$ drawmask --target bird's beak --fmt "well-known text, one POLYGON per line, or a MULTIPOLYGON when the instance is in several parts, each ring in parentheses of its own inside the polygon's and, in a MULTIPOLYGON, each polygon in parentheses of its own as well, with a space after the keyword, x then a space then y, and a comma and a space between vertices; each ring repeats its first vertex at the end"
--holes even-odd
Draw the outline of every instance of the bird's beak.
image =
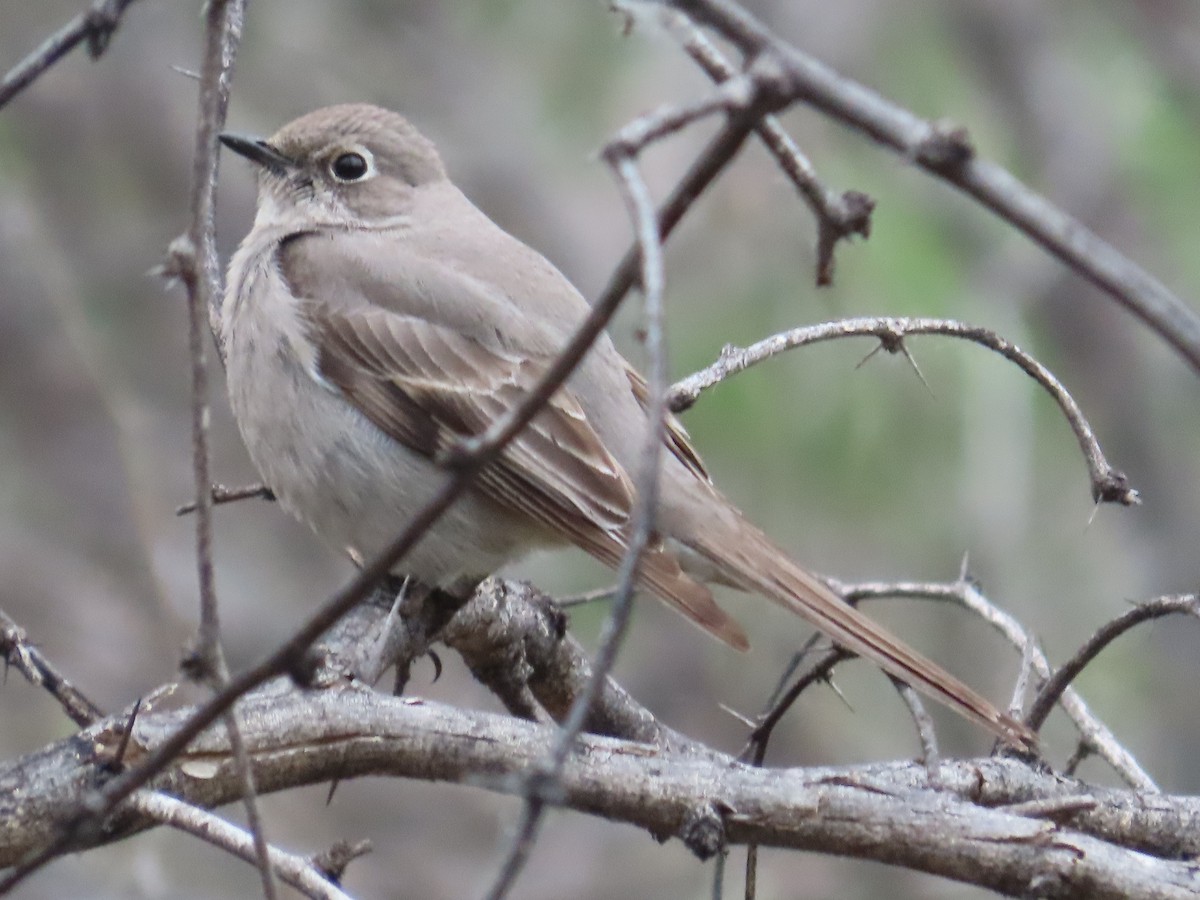
POLYGON ((268 142, 259 138, 229 133, 221 133, 218 139, 229 149, 263 168, 280 175, 295 167, 295 162, 282 154, 268 142))

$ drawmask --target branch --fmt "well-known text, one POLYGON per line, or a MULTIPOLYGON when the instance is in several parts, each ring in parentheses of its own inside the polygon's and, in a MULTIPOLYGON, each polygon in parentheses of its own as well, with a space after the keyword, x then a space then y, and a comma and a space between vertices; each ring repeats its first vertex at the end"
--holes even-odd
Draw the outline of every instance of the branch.
POLYGON ((644 297, 646 343, 650 359, 646 427, 636 475, 635 495, 626 544, 618 569, 616 595, 604 624, 592 672, 572 704, 550 755, 523 780, 521 789, 525 799, 522 816, 506 857, 487 897, 491 900, 499 900, 508 894, 529 857, 547 803, 557 794, 561 773, 611 672, 630 620, 635 584, 642 557, 654 535, 659 489, 660 462, 665 434, 667 375, 663 313, 664 270, 657 215, 636 160, 640 147, 690 120, 680 115, 657 123, 652 116, 635 120, 607 145, 602 155, 614 172, 633 224, 641 262, 641 284, 644 297))
POLYGON ((678 382, 670 391, 671 409, 677 412, 689 408, 703 391, 752 366, 788 350, 827 340, 860 336, 876 336, 888 352, 902 352, 904 337, 915 334, 933 334, 969 340, 994 351, 1014 363, 1046 390, 1058 405, 1076 437, 1088 468, 1094 502, 1113 502, 1128 506, 1140 504, 1139 493, 1130 486, 1127 476, 1110 465, 1102 452, 1093 430, 1076 402, 1059 380, 1044 366, 1026 352, 989 329, 973 326, 953 320, 920 318, 870 317, 844 320, 794 329, 771 336, 743 349, 727 345, 716 362, 678 382))
MULTIPOLYGON (((252 835, 212 814, 161 792, 139 791, 129 798, 129 807, 147 820, 172 827, 201 839, 252 865, 257 865, 259 860, 252 835)), ((352 900, 349 896, 328 880, 311 860, 284 851, 276 847, 269 847, 267 853, 269 864, 275 875, 305 896, 319 900, 352 900)))
MULTIPOLYGON (((950 583, 924 582, 882 582, 846 584, 829 579, 831 585, 850 602, 881 597, 907 597, 955 602, 979 616, 991 625, 1025 657, 1036 674, 1043 679, 1050 678, 1051 668, 1045 655, 1021 624, 1012 616, 988 600, 969 579, 965 565, 958 581, 950 583)), ((1158 789, 1154 781, 1104 723, 1091 710, 1074 689, 1068 687, 1059 698, 1060 704, 1084 739, 1116 772, 1126 784, 1142 793, 1156 793, 1158 789)))
POLYGON ((7 105, 13 98, 81 43, 86 43, 91 59, 98 59, 108 47, 126 9, 135 0, 94 0, 88 9, 79 14, 8 72, 0 82, 0 109, 7 105))
MULTIPOLYGON (((853 236, 869 237, 875 201, 860 191, 835 192, 822 183, 813 165, 773 114, 762 118, 754 130, 795 187, 817 221, 816 266, 816 283, 818 287, 832 285, 835 263, 834 252, 838 243, 853 236)), ((683 15, 664 10, 667 28, 675 34, 689 56, 719 85, 739 76, 737 71, 710 40, 683 15)))
MULTIPOLYGON (((257 483, 235 488, 229 488, 220 484, 212 484, 211 489, 211 501, 213 506, 231 503, 247 499, 261 499, 272 502, 276 499, 274 494, 265 484, 257 483)), ((197 511, 199 504, 194 500, 177 507, 175 511, 177 516, 183 516, 197 511)))
MULTIPOLYGON (((813 769, 757 769, 727 759, 703 759, 612 739, 584 735, 564 766, 559 784, 564 807, 641 827, 658 838, 694 838, 686 826, 700 817, 723 828, 725 841, 810 850, 894 863, 1016 895, 1030 891, 1029 872, 1060 885, 1058 894, 1098 898, 1194 896, 1188 857, 1200 852, 1200 799, 1143 795, 1095 787, 1002 758, 939 763, 940 790, 931 790, 925 766, 913 763, 813 769)), ((268 792, 340 778, 379 775, 472 784, 496 791, 544 758, 554 745, 558 729, 497 715, 465 712, 430 702, 391 697, 340 681, 322 690, 300 691, 281 680, 240 703, 246 743, 254 757, 260 789, 268 792)), ((115 717, 83 733, 0 769, 0 865, 9 865, 49 838, 98 773, 94 746, 104 750, 114 744, 123 721, 115 717)), ((154 786, 190 803, 209 808, 236 800, 241 782, 224 736, 207 731, 154 786)), ((132 752, 154 752, 194 711, 151 713, 136 722, 132 752)), ((109 842, 153 824, 125 805, 101 829, 80 835, 80 848, 109 842)))
MULTIPOLYGON (((487 579, 441 633, 440 640, 460 654, 475 677, 501 699, 527 689, 553 720, 562 722, 595 673, 587 654, 566 630, 566 621, 551 599, 528 583, 487 579)), ((713 755, 711 749, 666 727, 609 676, 591 705, 584 729, 589 733, 626 739, 696 755, 713 755)))
POLYGON ((1182 614, 1197 616, 1200 612, 1200 598, 1193 594, 1159 598, 1138 605, 1103 626, 1084 644, 1070 660, 1061 667, 1046 681, 1031 707, 1026 719, 1031 728, 1038 730, 1070 684, 1095 657, 1116 638, 1140 623, 1169 615, 1182 614))
POLYGON ((1200 370, 1200 316, 1155 278, 1084 226, 996 164, 978 157, 964 130, 927 122, 780 40, 732 0, 664 0, 699 23, 711 27, 757 64, 767 56, 779 68, 787 97, 813 107, 874 140, 969 195, 1131 311, 1179 351, 1194 369, 1200 370))
POLYGON ((0 610, 0 655, 3 659, 5 667, 14 666, 32 685, 44 687, 58 702, 67 716, 78 726, 87 726, 104 715, 103 711, 85 696, 30 642, 24 630, 0 610))

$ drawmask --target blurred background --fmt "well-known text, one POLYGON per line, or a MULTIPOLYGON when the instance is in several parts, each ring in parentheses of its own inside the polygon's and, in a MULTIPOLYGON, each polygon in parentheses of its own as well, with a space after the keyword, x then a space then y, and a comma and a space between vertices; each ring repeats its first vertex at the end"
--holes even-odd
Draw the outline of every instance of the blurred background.
MULTIPOLYGON (((1014 367, 974 345, 929 337, 910 342, 929 389, 901 358, 879 355, 857 370, 872 341, 827 344, 775 360, 708 393, 684 419, 721 486, 801 560, 840 579, 953 580, 965 553, 989 598, 1021 618, 1057 661, 1136 599, 1195 589, 1200 568, 1200 382, 1186 364, 1131 316, 971 202, 813 112, 799 107, 783 119, 831 187, 864 190, 879 202, 870 241, 840 246, 835 286, 814 289, 813 221, 763 149, 751 144, 674 236, 667 251, 671 369, 679 377, 713 360, 725 343, 745 344, 787 327, 851 315, 944 315, 991 327, 1038 355, 1073 390, 1111 459, 1143 494, 1142 508, 1093 510, 1085 468, 1070 431, 1049 399, 1014 367)), ((114 710, 171 677, 197 615, 192 522, 173 513, 191 494, 184 296, 149 274, 186 224, 196 83, 173 70, 199 68, 202 4, 146 0, 133 6, 102 61, 73 54, 0 113, 0 605, 100 705, 114 710)), ((454 179, 493 218, 544 253, 593 298, 631 236, 622 204, 595 152, 612 132, 641 111, 703 95, 708 83, 667 36, 639 28, 627 37, 605 2, 254 0, 248 14, 229 127, 267 135, 294 116, 330 102, 365 99, 403 111, 439 144, 454 179)), ((1192 3, 1000 0, 760 0, 746 4, 785 38, 920 115, 965 124, 982 154, 1005 165, 1193 302, 1200 292, 1195 216, 1200 206, 1200 13, 1192 3)), ((264 800, 269 838, 291 850, 314 853, 340 838, 373 840, 376 853, 352 865, 345 883, 357 897, 475 897, 492 877, 518 805, 475 788, 375 780, 344 783, 326 808, 324 786, 264 800)), ((640 604, 618 668, 622 683, 673 727, 736 753, 745 731, 720 705, 755 714, 806 629, 755 598, 729 598, 756 648, 746 657, 724 649, 652 601, 640 604)), ((1185 619, 1141 628, 1109 649, 1081 678, 1080 690, 1167 791, 1200 791, 1200 710, 1191 691, 1200 672, 1200 623, 1185 619)), ((227 652, 235 668, 258 659, 350 574, 349 566, 270 504, 252 501, 217 510, 215 552, 227 652)), ((675 841, 661 847, 640 831, 568 813, 552 814, 514 898, 708 897, 711 873, 675 841)), ((161 831, 56 863, 17 891, 19 897, 254 897, 256 872, 191 839, 161 831)), ((851 663, 838 676, 845 702, 826 689, 806 696, 773 741, 769 762, 780 765, 834 764, 911 756, 917 749, 906 711, 877 671, 851 663)), ((986 626, 959 610, 895 601, 872 612, 996 699, 1005 703, 1019 659, 986 626)), ((981 891, 884 867, 796 853, 764 853, 760 897, 977 897, 981 891)), ((72 730, 47 695, 10 676, 0 693, 0 754, 12 759, 72 730)), ((5 71, 81 8, 82 0, 0 3, 0 69, 5 71)), ((217 226, 225 259, 250 224, 254 183, 245 163, 224 159, 217 226)), ((213 374, 213 474, 228 485, 255 481, 213 374)), ((514 569, 559 594, 607 584, 606 572, 570 552, 514 569)), ((705 123, 655 148, 645 159, 652 186, 661 198, 714 129, 705 123)), ((413 690, 457 705, 497 708, 451 659, 442 680, 419 670, 413 690)), ((936 712, 947 754, 985 753, 987 737, 936 712)), ((1060 764, 1075 746, 1062 720, 1051 722, 1045 749, 1060 764)), ((618 342, 637 360, 635 300, 614 328, 618 342)), ((592 641, 605 610, 574 610, 572 629, 592 641)), ((737 892, 743 852, 732 852, 727 889, 737 892)), ((1084 776, 1111 784, 1103 764, 1085 763, 1084 776)))

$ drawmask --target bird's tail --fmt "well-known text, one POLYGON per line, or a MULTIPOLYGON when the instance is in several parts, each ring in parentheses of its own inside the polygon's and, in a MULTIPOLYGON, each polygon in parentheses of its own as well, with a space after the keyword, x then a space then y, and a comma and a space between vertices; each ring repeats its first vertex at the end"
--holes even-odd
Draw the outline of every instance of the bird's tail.
POLYGON ((739 527, 733 539, 695 537, 687 543, 745 589, 761 594, 806 620, 838 644, 879 665, 884 671, 989 730, 1013 746, 1032 750, 1037 738, 1027 726, 996 708, 991 702, 940 667, 912 649, 849 604, 817 578, 792 561, 761 532, 738 515, 739 527))

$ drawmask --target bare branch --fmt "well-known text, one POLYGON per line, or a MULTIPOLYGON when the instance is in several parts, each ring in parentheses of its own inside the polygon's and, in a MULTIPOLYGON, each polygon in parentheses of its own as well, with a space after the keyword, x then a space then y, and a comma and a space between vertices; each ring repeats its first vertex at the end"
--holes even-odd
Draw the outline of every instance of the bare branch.
MULTIPOLYGON (((816 260, 816 285, 826 286, 832 283, 834 270, 834 251, 841 240, 854 236, 869 237, 875 201, 860 191, 834 192, 821 182, 812 163, 803 153, 775 116, 763 116, 755 131, 794 185, 816 219, 817 227, 816 260)), ((737 71, 706 36, 684 16, 664 10, 667 28, 675 33, 689 56, 716 82, 723 84, 738 76, 737 71)))
POLYGON ((32 685, 44 687, 58 702, 68 717, 78 726, 87 726, 104 715, 103 711, 79 691, 29 640, 25 631, 0 610, 0 657, 3 657, 5 667, 14 666, 32 685))
POLYGON ((581 694, 575 699, 553 749, 544 764, 531 771, 522 789, 525 799, 522 816, 499 873, 486 897, 496 900, 506 896, 527 861, 547 802, 553 797, 564 765, 585 725, 613 667, 631 615, 635 582, 642 555, 653 537, 657 508, 660 461, 665 431, 667 376, 663 314, 664 268, 656 211, 636 162, 637 152, 664 126, 650 116, 634 121, 606 146, 603 156, 613 169, 634 226, 642 266, 640 279, 644 296, 646 343, 650 359, 648 382, 647 425, 636 481, 635 503, 631 513, 627 544, 617 574, 617 590, 603 629, 592 672, 581 694))
POLYGON ((681 411, 692 405, 703 391, 751 366, 791 349, 828 340, 860 336, 876 336, 890 353, 901 351, 905 337, 918 334, 939 335, 968 340, 992 350, 1014 363, 1046 390, 1057 404, 1077 438, 1088 469, 1093 499, 1097 502, 1113 502, 1128 506, 1140 504, 1140 497, 1123 472, 1111 466, 1102 452, 1093 430, 1074 399, 1053 373, 1026 352, 989 329, 973 326, 953 320, 921 318, 870 317, 843 320, 793 329, 764 339, 747 348, 725 347, 717 361, 708 367, 682 380, 672 387, 670 397, 672 411, 681 411))
MULTIPOLYGON (((882 582, 847 584, 828 580, 848 601, 884 597, 906 597, 955 602, 970 610, 990 624, 1024 655, 1028 652, 1031 666, 1041 679, 1049 678, 1051 671, 1047 658, 1020 623, 1013 617, 990 602, 964 574, 958 581, 951 583, 927 582, 882 582)), ((1090 747, 1105 760, 1127 784, 1141 792, 1152 793, 1159 791, 1153 779, 1073 689, 1068 686, 1059 699, 1061 706, 1090 747)))
POLYGON ((93 0, 89 8, 79 14, 8 72, 0 82, 0 108, 4 107, 18 94, 81 43, 86 43, 90 57, 97 59, 105 52, 126 9, 135 0, 93 0))
POLYGON ((940 759, 936 734, 932 720, 921 699, 920 695, 907 683, 893 677, 892 683, 908 707, 914 721, 922 749, 920 760, 929 775, 931 785, 936 786, 940 759))
POLYGON ((1200 316, 1164 285, 1079 222, 995 164, 978 157, 963 130, 927 122, 777 38, 733 0, 665 0, 698 22, 713 28, 756 63, 770 55, 788 83, 784 92, 893 150, 966 193, 1135 314, 1179 351, 1194 368, 1200 370, 1200 316))
MULTIPOLYGON (((488 579, 476 591, 471 601, 456 613, 439 637, 461 655, 474 675, 502 699, 519 688, 530 690, 539 704, 554 720, 562 723, 594 674, 588 655, 566 630, 566 621, 551 599, 527 583, 488 579)), ((714 751, 666 727, 610 677, 591 705, 585 728, 588 733, 623 738, 703 756, 714 751)))
POLYGON ((1040 728, 1069 685, 1096 656, 1115 639, 1128 630, 1143 622, 1170 615, 1185 614, 1196 616, 1200 613, 1200 599, 1194 594, 1157 598, 1137 605, 1132 609, 1104 625, 1062 666, 1045 682, 1030 709, 1025 721, 1036 731, 1040 728))
MULTIPOLYGON (((206 8, 206 43, 199 88, 199 105, 190 207, 191 217, 188 233, 172 242, 166 273, 183 283, 187 295, 192 391, 192 454, 196 520, 196 554, 200 599, 200 622, 194 646, 182 662, 185 672, 218 690, 228 684, 229 676, 220 641, 220 629, 212 553, 212 495, 210 475, 207 340, 214 339, 220 349, 219 311, 221 286, 215 239, 214 215, 218 158, 218 138, 225 122, 234 65, 244 19, 244 0, 210 0, 206 8)), ((274 900, 276 893, 268 847, 257 805, 254 780, 235 711, 231 708, 222 716, 243 780, 244 802, 266 899, 274 900)))
MULTIPOLYGON (((931 789, 925 767, 912 763, 877 763, 861 767, 767 770, 600 737, 581 736, 578 753, 568 757, 559 782, 562 800, 570 808, 634 825, 662 838, 678 835, 701 808, 719 809, 726 840, 878 859, 1020 895, 1031 871, 1063 877, 1077 897, 1187 896, 1192 889, 1190 857, 1196 855, 1200 801, 1193 797, 1153 796, 1092 786, 1009 759, 993 758, 940 763, 940 789, 931 789), (1036 800, 1057 811, 1053 828, 1029 816, 1036 800), (1003 807, 1023 803, 1015 815, 1003 807)), ((255 758, 261 789, 268 792, 340 777, 384 775, 471 784, 495 790, 512 784, 501 776, 526 772, 552 749, 559 730, 491 714, 462 711, 431 702, 392 697, 341 681, 322 689, 300 691, 281 680, 240 704, 246 742, 255 758)), ((0 768, 0 866, 9 864, 46 840, 96 774, 94 758, 85 749, 114 743, 121 720, 116 719, 0 768), (13 779, 34 790, 20 795, 13 779)), ((209 807, 236 800, 242 789, 227 742, 219 731, 206 732, 155 786, 191 803, 209 807)), ((135 751, 152 753, 192 712, 185 710, 141 716, 135 730, 135 751)), ((81 847, 111 841, 149 824, 125 806, 100 830, 90 831, 81 847)))
MULTIPOLYGON (((213 484, 211 488, 211 498, 213 506, 240 501, 246 499, 261 499, 269 501, 275 501, 275 494, 265 485, 260 483, 234 488, 229 488, 220 484, 213 484)), ((181 516, 195 512, 199 506, 194 500, 176 507, 176 516, 181 516)))
MULTIPOLYGON (((252 865, 256 865, 259 860, 252 835, 219 817, 162 792, 140 790, 128 799, 128 806, 148 820, 170 826, 199 838, 252 865)), ((318 900, 351 900, 351 898, 325 877, 313 861, 282 850, 276 847, 268 847, 268 862, 274 874, 303 895, 318 900)))

